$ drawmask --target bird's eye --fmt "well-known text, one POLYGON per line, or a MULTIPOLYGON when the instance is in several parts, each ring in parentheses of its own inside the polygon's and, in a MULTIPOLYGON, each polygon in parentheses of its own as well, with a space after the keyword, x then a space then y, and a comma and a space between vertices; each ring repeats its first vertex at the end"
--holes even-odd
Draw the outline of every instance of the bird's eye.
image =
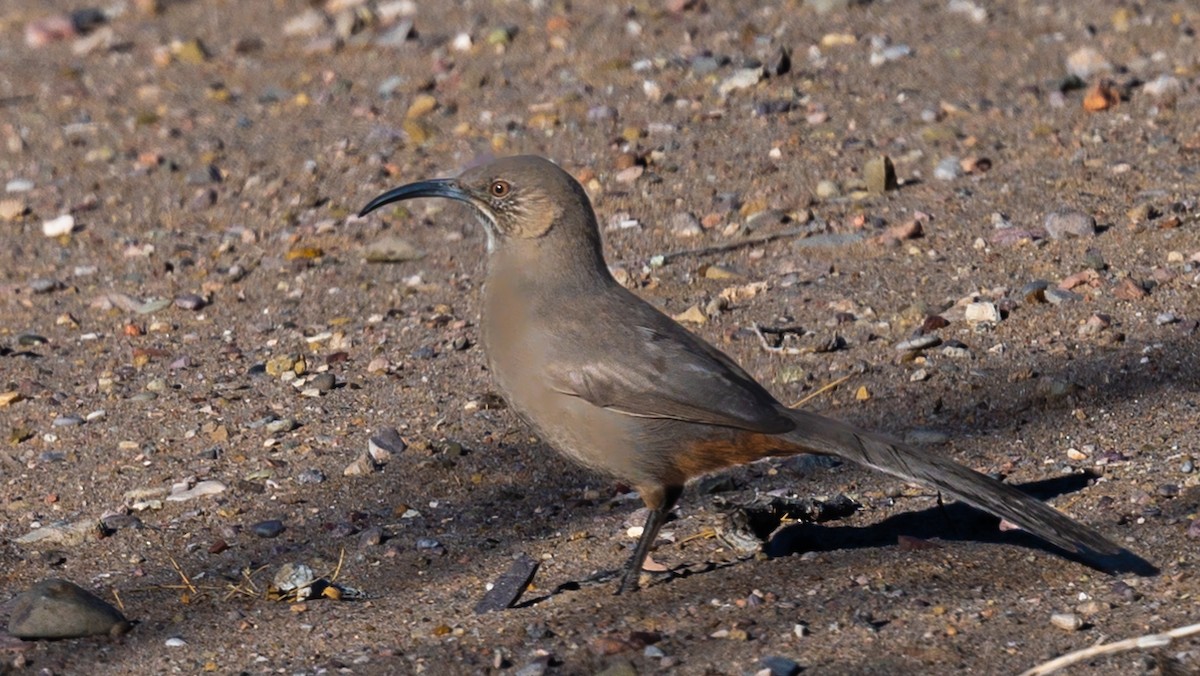
POLYGON ((490 184, 490 192, 493 197, 501 198, 505 197, 510 193, 511 187, 507 181, 501 180, 496 180, 490 184))

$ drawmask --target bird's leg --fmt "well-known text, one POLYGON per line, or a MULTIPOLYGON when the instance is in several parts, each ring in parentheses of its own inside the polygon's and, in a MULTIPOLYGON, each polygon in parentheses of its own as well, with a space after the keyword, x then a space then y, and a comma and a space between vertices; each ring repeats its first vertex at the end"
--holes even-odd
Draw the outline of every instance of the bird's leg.
POLYGON ((648 489, 641 489, 639 492, 650 511, 633 554, 628 563, 624 575, 616 593, 620 594, 637 589, 640 575, 645 560, 669 512, 679 498, 683 490, 681 486, 658 486, 648 489))

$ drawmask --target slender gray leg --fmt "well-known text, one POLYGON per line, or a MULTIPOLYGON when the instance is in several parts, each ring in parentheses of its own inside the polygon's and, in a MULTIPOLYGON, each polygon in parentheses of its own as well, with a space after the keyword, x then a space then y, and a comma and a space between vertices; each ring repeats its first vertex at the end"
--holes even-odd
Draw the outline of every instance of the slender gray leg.
POLYGON ((627 565, 622 581, 616 592, 618 594, 637 589, 640 575, 645 560, 669 512, 681 495, 683 487, 666 487, 652 492, 644 491, 642 495, 644 500, 651 509, 633 554, 627 565), (650 502, 657 502, 652 507, 650 502))

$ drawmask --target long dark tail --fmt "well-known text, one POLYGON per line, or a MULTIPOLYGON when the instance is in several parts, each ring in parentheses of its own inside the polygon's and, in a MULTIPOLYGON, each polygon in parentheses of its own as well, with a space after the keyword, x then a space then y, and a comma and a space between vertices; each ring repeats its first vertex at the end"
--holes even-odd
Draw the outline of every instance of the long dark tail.
POLYGON ((931 452, 881 438, 844 423, 800 410, 790 410, 789 415, 797 424, 797 429, 779 436, 815 452, 837 456, 891 475, 951 494, 976 507, 1007 520, 1059 547, 1077 554, 1115 555, 1124 550, 1094 530, 1075 521, 1039 500, 1015 488, 931 452))

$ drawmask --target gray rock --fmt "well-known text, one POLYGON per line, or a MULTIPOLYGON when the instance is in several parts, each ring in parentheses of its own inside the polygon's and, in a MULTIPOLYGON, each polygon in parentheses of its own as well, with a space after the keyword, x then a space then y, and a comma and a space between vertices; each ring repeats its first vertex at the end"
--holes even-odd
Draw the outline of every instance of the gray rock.
POLYGON ((902 341, 896 344, 895 349, 902 352, 906 352, 917 351, 937 346, 942 343, 942 339, 938 336, 934 334, 926 334, 902 341))
POLYGON ((196 311, 201 309, 207 305, 207 301, 204 297, 194 293, 184 293, 177 296, 174 300, 175 306, 181 309, 192 311, 196 311))
POLYGON ((373 436, 368 439, 368 454, 371 460, 380 465, 386 464, 392 457, 404 452, 407 446, 400 434, 395 428, 388 427, 380 430, 373 436))
POLYGON ((39 278, 30 280, 29 287, 33 294, 43 294, 52 292, 61 288, 61 284, 57 280, 49 278, 39 278))
POLYGON ((514 561, 509 570, 496 579, 492 587, 476 605, 474 609, 476 614, 484 614, 509 608, 521 595, 533 580, 539 566, 540 562, 522 553, 514 561))
POLYGON ((802 670, 799 664, 792 659, 780 656, 770 656, 762 659, 761 663, 764 668, 769 671, 770 676, 795 676, 801 673, 802 670))
POLYGON ((250 528, 251 532, 261 538, 274 538, 281 534, 285 529, 283 522, 277 519, 270 519, 253 524, 250 528))
POLYGON ((1050 287, 1044 290, 1044 295, 1046 302, 1055 305, 1081 300, 1082 296, 1071 291, 1055 287, 1050 287))
POLYGON ((1050 239, 1063 239, 1071 237, 1093 237, 1096 232, 1096 223, 1093 217, 1080 211, 1071 209, 1061 209, 1047 215, 1044 222, 1044 227, 1050 239))
POLYGON ((297 483, 302 484, 318 484, 323 483, 326 479, 326 475, 318 469, 314 468, 309 468, 300 472, 296 478, 297 483))
POLYGON ((9 633, 23 639, 60 639, 100 635, 121 636, 130 629, 131 625, 115 607, 71 582, 59 579, 49 579, 38 583, 17 598, 14 604, 8 627, 9 633))
POLYGON ((309 383, 309 386, 322 394, 332 391, 336 385, 336 378, 333 373, 329 372, 318 373, 309 383))
POLYGON ((938 162, 933 171, 934 178, 940 180, 954 180, 962 175, 962 170, 959 158, 954 156, 949 156, 938 162))

